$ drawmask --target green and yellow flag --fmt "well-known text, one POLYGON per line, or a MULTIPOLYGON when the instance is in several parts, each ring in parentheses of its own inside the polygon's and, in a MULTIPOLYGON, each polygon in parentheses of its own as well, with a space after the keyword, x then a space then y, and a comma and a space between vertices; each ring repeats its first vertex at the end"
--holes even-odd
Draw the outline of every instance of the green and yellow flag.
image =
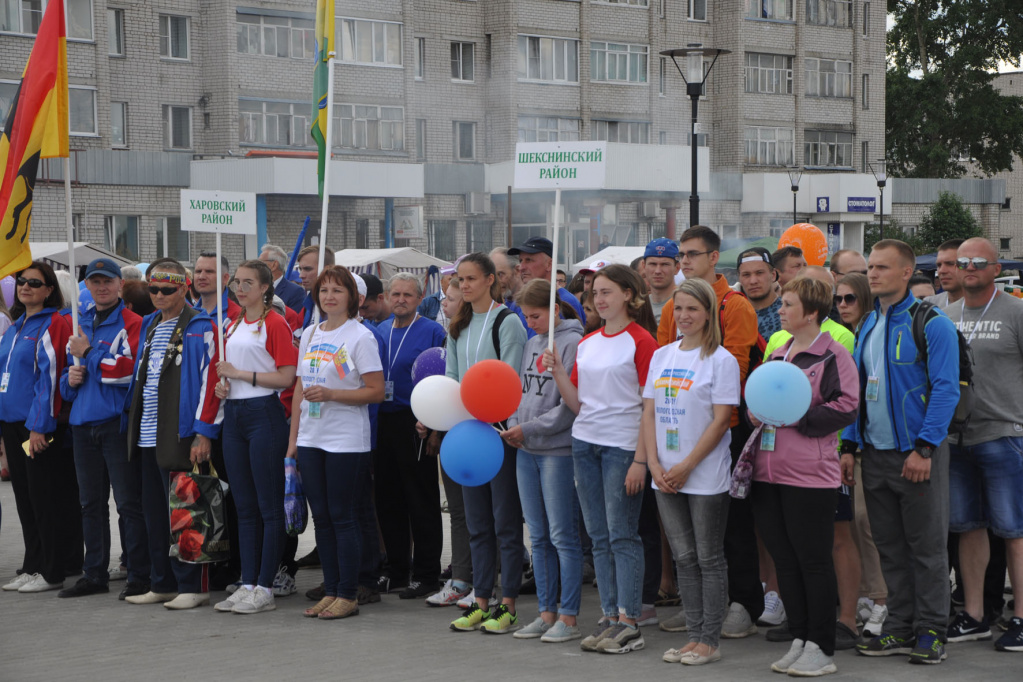
POLYGON ((0 168, 3 174, 0 183, 0 278, 26 268, 32 261, 28 242, 30 229, 33 194, 40 158, 68 157, 69 153, 69 121, 66 34, 63 2, 49 2, 0 138, 0 168))
POLYGON ((318 196, 323 199, 325 166, 330 157, 330 151, 326 146, 328 120, 328 63, 335 48, 335 19, 334 0, 317 0, 315 34, 317 53, 315 58, 311 135, 318 146, 318 196))

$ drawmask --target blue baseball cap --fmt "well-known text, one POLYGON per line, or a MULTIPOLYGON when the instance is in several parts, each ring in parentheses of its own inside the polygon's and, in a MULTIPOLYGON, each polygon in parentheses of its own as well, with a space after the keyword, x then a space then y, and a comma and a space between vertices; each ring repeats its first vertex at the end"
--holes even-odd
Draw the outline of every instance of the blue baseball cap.
POLYGON ((85 280, 95 274, 100 274, 112 278, 122 278, 121 268, 116 262, 111 259, 105 258, 98 258, 89 263, 86 270, 85 280))
POLYGON ((665 238, 659 238, 650 242, 646 247, 643 257, 657 257, 678 259, 679 254, 679 248, 677 243, 672 240, 665 238))

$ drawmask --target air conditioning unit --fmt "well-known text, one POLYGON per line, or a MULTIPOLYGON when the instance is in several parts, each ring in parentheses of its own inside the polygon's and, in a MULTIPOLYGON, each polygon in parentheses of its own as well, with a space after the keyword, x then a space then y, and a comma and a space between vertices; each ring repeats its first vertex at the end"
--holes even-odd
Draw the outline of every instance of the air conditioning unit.
POLYGON ((491 213, 491 194, 484 192, 472 192, 465 194, 465 213, 468 215, 482 215, 491 213))
POLYGON ((646 219, 656 219, 659 215, 659 202, 641 202, 639 205, 640 213, 640 217, 646 219))

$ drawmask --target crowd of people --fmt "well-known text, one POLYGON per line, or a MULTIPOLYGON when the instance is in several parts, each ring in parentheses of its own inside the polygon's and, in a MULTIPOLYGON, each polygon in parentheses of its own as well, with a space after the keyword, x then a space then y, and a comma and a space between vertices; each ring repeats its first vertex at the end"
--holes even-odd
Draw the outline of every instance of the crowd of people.
POLYGON ((111 579, 125 578, 120 599, 189 610, 211 604, 211 592, 226 592, 216 611, 252 614, 273 610, 277 599, 294 593, 298 567, 320 565, 323 577, 303 615, 321 620, 346 619, 388 594, 462 611, 449 629, 578 644, 585 651, 620 654, 645 648, 642 628, 656 625, 681 639, 662 659, 695 667, 722 659, 721 640, 765 635, 790 647, 769 669, 795 677, 836 673, 835 650, 852 649, 865 656, 907 655, 912 663, 938 664, 950 643, 993 639, 997 651, 1023 651, 1023 395, 1012 387, 1023 385, 1023 301, 996 289, 997 252, 985 238, 946 242, 938 251, 937 281, 917 273, 911 247, 894 239, 874 243, 868 258, 850 249, 832 254, 829 269, 808 264, 799 248, 751 248, 738 255, 734 287, 720 273, 721 238, 708 227, 693 226, 677 241, 655 238, 632 266, 597 261, 573 276, 554 268, 551 241, 537 236, 514 248, 467 254, 443 272, 439 291, 424 296, 424 281, 412 274, 358 276, 310 246, 296 257, 300 284, 288 279, 286 252, 272 244, 217 279, 217 254, 202 252, 191 271, 172 259, 155 260, 143 274, 102 257, 88 264, 83 283, 91 298, 73 335, 69 308, 80 300, 75 281, 38 260, 17 274, 14 306, 0 311, 0 428, 25 546, 23 562, 3 590, 71 598, 109 592, 111 579), (444 347, 447 376, 457 381, 484 359, 505 362, 521 375, 522 397, 516 413, 496 427, 505 445, 502 467, 484 486, 461 486, 437 466, 444 433, 428 430, 412 413, 413 364, 421 352, 444 347), (168 487, 175 474, 198 466, 228 480, 232 559, 213 565, 172 557, 168 487), (745 380, 759 365, 789 362, 806 376, 812 393, 808 411, 792 424, 767 424, 745 406, 745 380), (296 458, 311 513, 317 549, 301 560, 285 522, 285 457, 296 458), (591 580, 599 592, 600 614, 580 614, 582 590, 591 580), (112 488, 121 542, 113 569, 108 499, 112 488), (451 565, 443 568, 442 486, 450 525, 451 565), (537 613, 518 614, 518 596, 535 588, 537 613), (1006 572, 1014 589, 1011 617, 1003 617, 1006 572), (548 307, 553 277, 556 285, 556 315, 548 307))

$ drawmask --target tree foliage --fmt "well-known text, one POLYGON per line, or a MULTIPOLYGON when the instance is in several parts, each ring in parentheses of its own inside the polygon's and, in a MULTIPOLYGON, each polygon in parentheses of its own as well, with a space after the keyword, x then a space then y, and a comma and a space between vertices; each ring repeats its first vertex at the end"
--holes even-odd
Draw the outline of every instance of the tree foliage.
POLYGON ((950 192, 943 191, 936 202, 932 204, 929 210, 920 223, 917 236, 930 253, 943 243, 951 239, 968 239, 974 237, 983 236, 983 230, 974 216, 963 204, 959 196, 950 192))
MULTIPOLYGON (((905 231, 894 217, 886 216, 884 226, 884 238, 901 240, 909 244, 916 254, 921 255, 928 252, 922 241, 916 236, 905 231)), ((864 230, 864 253, 869 255, 874 245, 881 240, 880 229, 880 223, 876 222, 866 224, 864 230)))
POLYGON ((943 178, 962 177, 970 165, 987 176, 1013 167, 1013 155, 1023 156, 1023 97, 1001 95, 991 84, 1000 61, 1019 67, 1023 53, 1023 0, 888 0, 888 13, 894 24, 887 34, 886 116, 887 156, 893 176, 943 178))

